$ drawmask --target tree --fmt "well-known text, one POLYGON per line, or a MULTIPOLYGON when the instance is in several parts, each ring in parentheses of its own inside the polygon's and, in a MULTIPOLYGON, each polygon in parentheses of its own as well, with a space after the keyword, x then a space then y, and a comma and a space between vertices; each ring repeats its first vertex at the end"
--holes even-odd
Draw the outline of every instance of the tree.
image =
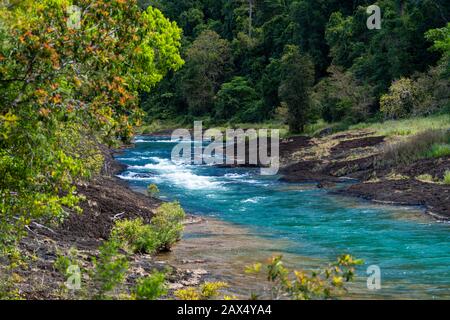
POLYGON ((288 124, 291 132, 296 133, 303 132, 306 124, 310 122, 313 111, 310 96, 312 86, 314 82, 314 66, 311 60, 308 56, 301 54, 297 46, 289 45, 285 48, 284 54, 281 59, 281 84, 279 88, 279 94, 282 101, 287 104, 289 112, 288 124))
POLYGON ((232 119, 238 122, 252 122, 256 120, 260 117, 257 108, 259 100, 256 92, 254 89, 246 79, 242 77, 235 77, 229 82, 223 84, 216 97, 216 115, 218 119, 228 120, 232 119))
POLYGON ((195 115, 201 115, 213 111, 214 97, 230 70, 231 66, 231 56, 230 47, 228 41, 221 38, 216 32, 207 30, 200 34, 187 51, 186 65, 183 71, 183 91, 188 103, 191 113, 195 115))
POLYGON ((133 125, 139 123, 140 116, 138 92, 150 90, 170 70, 177 70, 183 64, 179 53, 181 36, 181 31, 176 25, 165 18, 160 11, 152 8, 142 11, 135 1, 97 1, 81 0, 76 2, 81 10, 79 29, 67 23, 69 1, 44 0, 39 2, 24 0, 7 7, 0 6, 0 130, 0 255, 8 252, 25 232, 29 225, 36 222, 59 224, 68 214, 68 209, 79 211, 77 205, 82 198, 76 192, 75 183, 99 172, 102 164, 102 157, 98 147, 98 142, 111 143, 118 138, 125 140, 131 138, 133 125))

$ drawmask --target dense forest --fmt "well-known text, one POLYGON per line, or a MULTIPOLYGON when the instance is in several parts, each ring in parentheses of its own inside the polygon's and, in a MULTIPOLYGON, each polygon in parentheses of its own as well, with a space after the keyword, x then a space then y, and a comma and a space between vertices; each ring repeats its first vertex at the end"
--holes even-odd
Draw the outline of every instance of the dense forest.
POLYGON ((194 117, 203 119, 207 124, 262 122, 277 119, 289 124, 292 132, 303 131, 304 126, 319 119, 349 124, 370 120, 394 119, 410 116, 427 115, 438 112, 448 112, 449 86, 448 80, 450 28, 448 21, 450 14, 450 2, 443 0, 384 0, 375 2, 381 9, 381 29, 369 30, 366 23, 369 16, 367 9, 374 1, 276 0, 176 0, 139 1, 142 6, 152 5, 160 10, 183 29, 182 54, 185 64, 179 72, 172 72, 149 94, 143 96, 143 107, 150 122, 159 119, 190 123, 194 117))

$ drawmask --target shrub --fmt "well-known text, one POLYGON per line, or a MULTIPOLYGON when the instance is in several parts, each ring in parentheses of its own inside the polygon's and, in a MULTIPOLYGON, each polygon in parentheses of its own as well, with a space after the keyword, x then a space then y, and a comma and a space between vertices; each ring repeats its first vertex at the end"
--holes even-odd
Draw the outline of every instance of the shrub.
POLYGON ((156 252, 156 251, 160 245, 159 244, 157 235, 154 229, 151 225, 146 225, 142 219, 143 218, 139 218, 134 220, 129 220, 117 221, 111 233, 111 238, 116 240, 122 244, 122 246, 128 249, 135 253, 146 253, 150 254, 156 252))
POLYGON ((151 254, 160 251, 168 251, 172 245, 180 239, 183 228, 183 221, 185 217, 184 211, 178 203, 163 203, 158 209, 150 224, 145 224, 141 218, 130 220, 117 221, 111 233, 111 238, 116 240, 128 249, 135 253, 146 253, 151 254))
POLYGON ((114 239, 104 242, 99 249, 100 253, 98 259, 94 259, 94 272, 93 279, 98 293, 96 298, 102 299, 106 297, 106 293, 110 292, 119 285, 122 284, 126 277, 126 273, 128 269, 128 264, 127 257, 119 252, 121 247, 121 243, 114 239))
POLYGON ((205 282, 198 288, 194 288, 190 287, 186 289, 182 289, 175 291, 174 295, 181 300, 207 300, 214 299, 218 297, 221 289, 228 287, 228 284, 224 282, 205 282))
POLYGON ((401 78, 393 83, 389 89, 389 93, 382 96, 380 102, 380 111, 384 114, 386 119, 396 119, 403 118, 411 114, 414 106, 417 105, 418 97, 418 93, 416 88, 412 80, 405 78, 401 78))
POLYGON ((54 264, 55 269, 59 271, 62 275, 67 276, 68 276, 68 270, 71 265, 77 265, 79 264, 77 258, 76 259, 77 253, 78 253, 76 248, 71 248, 67 256, 59 254, 58 254, 54 264))
POLYGON ((444 184, 449 185, 450 185, 450 170, 447 170, 445 173, 443 181, 444 184))
POLYGON ((433 144, 430 149, 426 154, 426 158, 438 158, 450 155, 450 144, 439 144, 435 143, 437 144, 433 144))
MULTIPOLYGON (((272 299, 278 299, 282 297, 298 300, 323 299, 328 299, 337 297, 346 291, 345 284, 353 280, 355 272, 355 266, 363 263, 363 260, 357 260, 349 255, 343 255, 338 258, 336 262, 321 270, 309 272, 301 271, 291 271, 284 266, 281 256, 273 257, 266 266, 268 280, 271 284, 270 292, 272 299)), ((247 267, 246 272, 250 274, 257 274, 261 272, 262 266, 261 262, 247 267)))
POLYGON ((158 242, 159 246, 158 249, 162 251, 168 251, 172 245, 180 239, 183 228, 183 221, 185 218, 185 213, 178 202, 172 203, 165 203, 160 206, 157 211, 156 214, 152 219, 151 224, 156 232, 158 242))
POLYGON ((149 196, 153 198, 157 196, 160 192, 159 188, 158 187, 156 184, 150 184, 147 188, 147 192, 149 196))
POLYGON ((153 274, 147 277, 138 280, 133 295, 135 299, 140 300, 155 300, 166 294, 167 294, 167 290, 165 282, 165 274, 160 272, 154 272, 153 274))
MULTIPOLYGON (((252 109, 254 112, 259 100, 256 91, 246 78, 242 77, 235 77, 229 82, 223 84, 215 99, 215 111, 218 119, 227 120, 234 118, 237 122, 241 121, 245 122, 255 120, 253 119, 249 119, 249 114, 255 116, 255 112, 251 113, 252 109)), ((256 113, 256 116, 260 116, 260 113, 256 113)))

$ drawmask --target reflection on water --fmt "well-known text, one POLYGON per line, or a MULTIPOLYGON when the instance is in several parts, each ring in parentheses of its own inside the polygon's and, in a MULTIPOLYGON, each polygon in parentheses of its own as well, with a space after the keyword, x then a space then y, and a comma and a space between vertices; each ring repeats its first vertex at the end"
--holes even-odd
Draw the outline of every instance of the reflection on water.
MULTIPOLYGON (((330 195, 324 190, 320 190, 311 185, 298 185, 282 183, 277 177, 264 177, 259 175, 259 170, 218 168, 210 166, 199 166, 174 164, 170 160, 171 151, 174 145, 160 139, 142 137, 136 147, 122 154, 119 160, 130 167, 119 176, 128 181, 133 188, 145 190, 148 184, 156 183, 161 191, 161 198, 169 200, 178 200, 188 212, 214 219, 203 226, 190 226, 184 240, 169 259, 188 260, 206 260, 206 269, 215 270, 229 282, 239 284, 246 283, 241 277, 244 265, 260 260, 264 260, 278 252, 282 253, 291 264, 298 268, 325 264, 345 252, 365 260, 366 264, 359 272, 361 279, 353 289, 361 297, 442 298, 450 296, 450 261, 449 238, 450 224, 438 223, 418 210, 408 208, 374 205, 355 199, 330 195), (365 268, 370 265, 377 265, 381 268, 383 289, 378 292, 368 292, 365 283, 365 268), (225 221, 228 225, 218 224, 225 221)), ((254 280, 247 285, 256 285, 254 280)))

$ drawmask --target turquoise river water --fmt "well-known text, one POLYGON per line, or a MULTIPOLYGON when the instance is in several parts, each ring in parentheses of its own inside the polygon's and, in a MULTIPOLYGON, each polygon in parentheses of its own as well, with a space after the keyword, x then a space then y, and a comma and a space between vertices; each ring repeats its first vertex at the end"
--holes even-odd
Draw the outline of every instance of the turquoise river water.
POLYGON ((358 271, 363 278, 368 265, 379 265, 382 275, 382 289, 368 293, 372 297, 422 298, 441 299, 450 297, 450 224, 437 222, 416 209, 411 208, 379 206, 355 199, 336 196, 306 184, 288 184, 279 181, 279 176, 261 176, 258 169, 233 169, 202 165, 185 165, 172 163, 170 156, 175 143, 164 137, 136 137, 134 148, 126 150, 117 159, 129 167, 119 177, 127 181, 133 188, 142 189, 153 183, 157 184, 161 192, 161 197, 168 200, 178 200, 187 211, 199 215, 212 217, 247 228, 267 239, 282 239, 284 246, 278 250, 287 254, 328 261, 343 253, 349 253, 366 262, 358 271))

